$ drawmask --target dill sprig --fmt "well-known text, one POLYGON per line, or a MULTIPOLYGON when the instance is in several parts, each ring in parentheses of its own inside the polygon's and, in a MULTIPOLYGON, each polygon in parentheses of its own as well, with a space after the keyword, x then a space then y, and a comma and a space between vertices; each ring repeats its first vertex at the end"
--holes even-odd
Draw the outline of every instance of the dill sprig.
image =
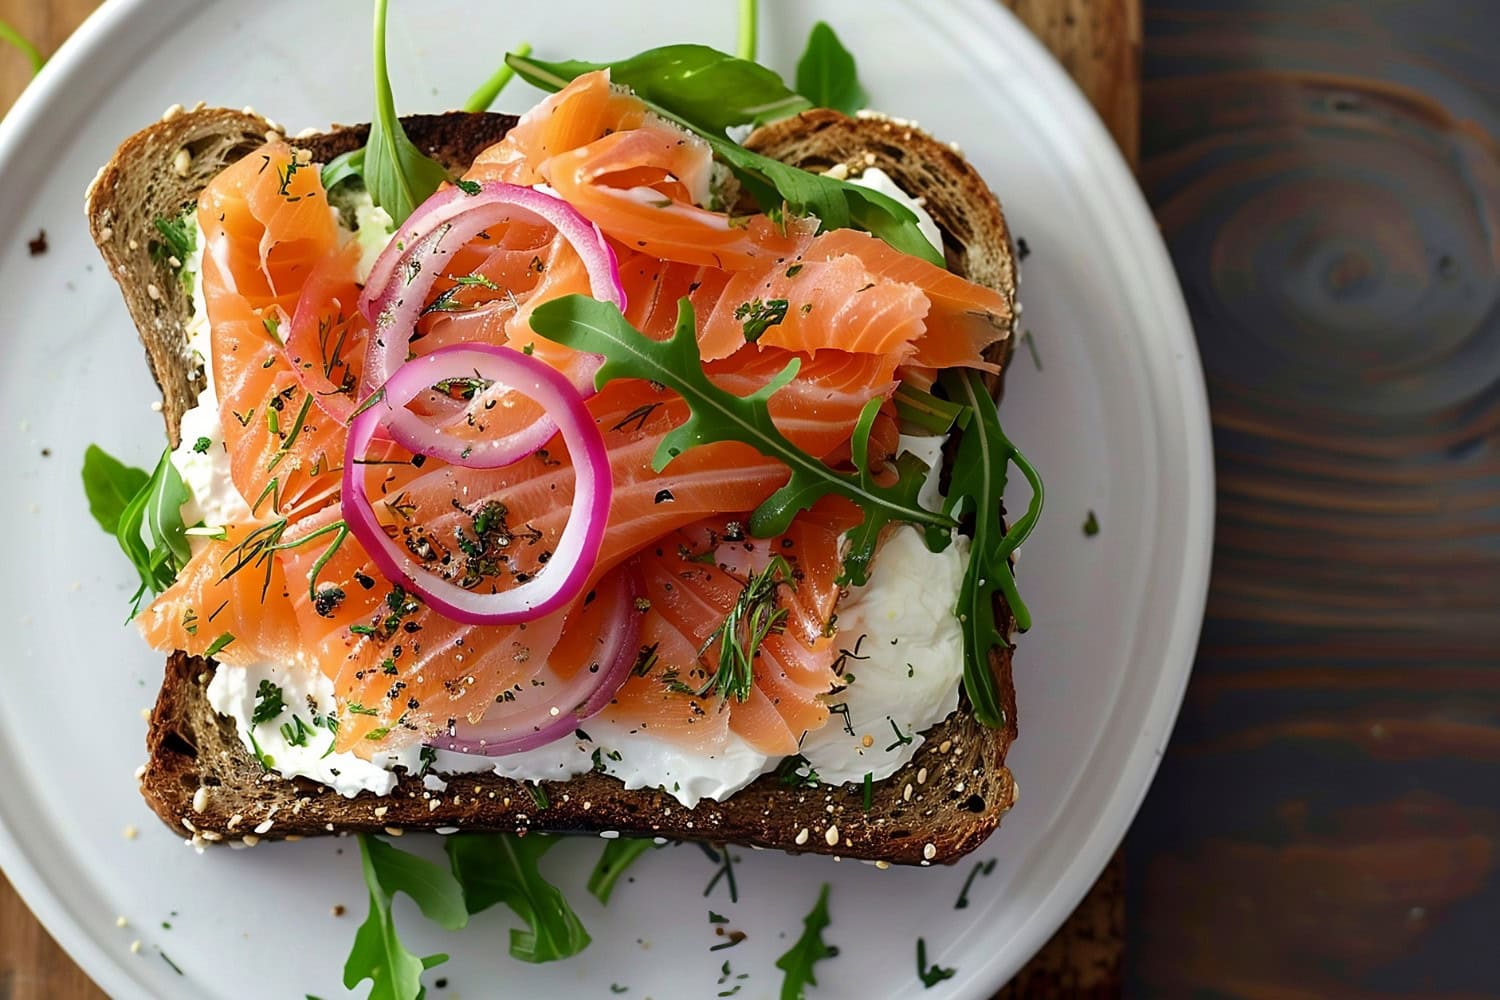
POLYGON ((748 700, 753 686, 753 665, 762 645, 769 636, 784 631, 788 612, 786 608, 778 606, 778 592, 781 585, 794 586, 791 568, 782 556, 774 556, 763 571, 751 572, 733 607, 699 650, 700 657, 717 643, 717 669, 705 685, 696 692, 699 698, 717 690, 721 698, 733 698, 739 701, 748 700))

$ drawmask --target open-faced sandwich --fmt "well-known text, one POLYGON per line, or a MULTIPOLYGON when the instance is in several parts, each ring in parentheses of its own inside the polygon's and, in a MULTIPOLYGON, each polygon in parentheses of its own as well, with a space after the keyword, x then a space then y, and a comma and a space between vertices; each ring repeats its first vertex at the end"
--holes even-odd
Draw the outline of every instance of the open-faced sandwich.
MULTIPOLYGON (((1008 636, 1025 619, 1009 564, 1037 509, 1006 528, 1001 500, 1009 465, 1035 477, 1001 432, 994 401, 1014 339, 1016 270, 997 198, 955 150, 902 121, 817 107, 758 64, 686 44, 610 64, 548 63, 512 54, 510 67, 552 95, 518 118, 474 111, 397 119, 380 62, 375 124, 290 136, 249 110, 177 109, 125 141, 88 193, 92 234, 125 296, 162 393, 169 449, 154 472, 127 475, 136 490, 115 528, 142 575, 139 632, 168 658, 140 788, 160 818, 196 844, 391 830, 580 832, 742 844, 903 864, 950 863, 987 838, 1017 795, 1004 758, 1017 731, 1008 636)), ((115 467, 94 452, 95 478, 115 467)))

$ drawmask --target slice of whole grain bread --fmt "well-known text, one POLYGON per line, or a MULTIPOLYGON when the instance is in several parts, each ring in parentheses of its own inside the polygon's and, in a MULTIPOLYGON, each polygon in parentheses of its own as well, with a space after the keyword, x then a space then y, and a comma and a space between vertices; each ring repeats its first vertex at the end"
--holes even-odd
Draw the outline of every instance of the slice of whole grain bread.
MULTIPOLYGON (((962 705, 933 730, 908 766, 874 787, 868 810, 859 786, 787 788, 769 773, 722 803, 705 800, 690 810, 662 791, 628 791, 614 778, 595 773, 536 786, 490 775, 445 775, 441 791, 405 774, 389 797, 364 794, 350 800, 314 782, 268 774, 240 742, 232 722, 211 710, 205 692, 215 664, 179 651, 170 656, 147 736, 148 761, 140 778, 141 793, 164 822, 195 842, 244 844, 322 834, 415 830, 602 832, 721 842, 903 864, 951 863, 981 844, 1016 800, 1017 787, 1004 761, 1017 732, 1009 649, 991 658, 1007 720, 1003 728, 986 728, 962 705)), ((171 262, 150 251, 157 238, 153 219, 176 217, 218 170, 260 145, 272 124, 256 116, 220 108, 174 114, 127 139, 90 188, 86 207, 92 234, 121 288, 163 396, 167 433, 175 445, 181 414, 194 403, 202 382, 185 355, 185 326, 192 310, 171 262)), ((905 125, 817 110, 761 129, 748 143, 769 155, 819 171, 843 162, 851 174, 879 165, 906 190, 920 192, 942 231, 949 267, 1003 292, 1015 312, 1015 273, 1010 242, 998 202, 974 170, 948 147, 905 125)), ((515 123, 511 116, 454 114, 403 118, 411 139, 456 174, 515 123)), ((360 125, 292 139, 320 162, 363 144, 366 128, 360 125)), ((994 348, 994 360, 1007 358, 1015 338, 1011 335, 994 348)), ((1008 608, 1000 607, 1007 633, 1015 627, 1008 608)))

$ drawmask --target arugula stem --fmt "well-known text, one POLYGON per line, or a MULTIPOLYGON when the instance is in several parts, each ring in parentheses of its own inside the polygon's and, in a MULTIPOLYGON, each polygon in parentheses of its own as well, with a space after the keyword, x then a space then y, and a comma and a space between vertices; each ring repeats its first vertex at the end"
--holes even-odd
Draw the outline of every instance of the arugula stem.
MULTIPOLYGON (((469 97, 463 106, 463 110, 470 113, 478 113, 486 111, 492 106, 500 93, 515 76, 515 69, 507 62, 503 62, 496 72, 469 97)), ((523 42, 514 49, 514 54, 522 57, 529 56, 533 50, 530 42, 523 42)))
POLYGON ((34 45, 7 22, 0 20, 0 40, 13 46, 26 56, 31 66, 33 75, 39 72, 45 63, 46 59, 34 45))
MULTIPOLYGON (((388 0, 375 0, 374 7, 373 61, 375 80, 380 81, 388 80, 388 71, 386 53, 386 27, 388 0)), ((388 119, 396 116, 393 96, 388 87, 376 86, 377 115, 384 114, 388 119)))
POLYGON ((737 54, 739 58, 751 61, 756 60, 757 48, 757 25, 758 5, 757 0, 739 0, 739 10, 737 54))

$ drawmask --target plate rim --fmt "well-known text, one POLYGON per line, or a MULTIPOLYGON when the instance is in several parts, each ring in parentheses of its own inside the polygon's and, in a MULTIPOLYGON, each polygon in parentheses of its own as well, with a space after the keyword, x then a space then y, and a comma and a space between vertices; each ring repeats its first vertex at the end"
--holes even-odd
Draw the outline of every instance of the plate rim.
MULTIPOLYGON (((1174 612, 1161 644, 1167 653, 1142 723, 1143 736, 1132 745, 1116 791, 1109 795, 1075 861, 1027 917, 1008 957, 998 952, 957 984, 963 997, 986 997, 1021 969, 1076 908, 1126 834, 1148 792, 1175 723, 1189 678, 1206 607, 1212 552, 1215 488, 1210 418, 1204 376, 1188 310, 1169 255, 1135 177, 1094 108, 1042 43, 1005 6, 992 0, 950 0, 958 15, 1005 42, 1008 53, 1077 130, 1077 144, 1107 198, 1118 231, 1132 243, 1137 265, 1162 324, 1160 351, 1176 351, 1167 365, 1181 400, 1188 523, 1178 555, 1180 580, 1174 612)), ((116 995, 144 989, 144 983, 78 919, 0 816, 0 867, 31 911, 60 945, 100 987, 116 995)), ((23 141, 93 53, 157 0, 105 0, 58 49, 0 122, 0 164, 18 156, 23 141)))

